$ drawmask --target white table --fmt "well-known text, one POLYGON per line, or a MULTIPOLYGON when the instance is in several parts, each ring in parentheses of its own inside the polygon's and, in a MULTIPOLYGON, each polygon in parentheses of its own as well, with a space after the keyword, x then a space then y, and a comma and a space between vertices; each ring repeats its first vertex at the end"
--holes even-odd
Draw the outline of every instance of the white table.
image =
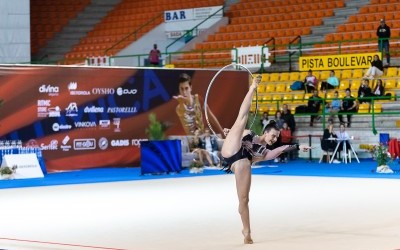
MULTIPOLYGON (((348 155, 347 148, 347 143, 344 142, 348 142, 353 153, 358 163, 360 163, 360 162, 356 153, 350 141, 352 140, 351 138, 345 139, 332 138, 328 138, 328 140, 335 140, 337 141, 337 145, 332 156, 330 163, 332 163, 335 157, 336 153, 338 153, 338 149, 341 143, 343 143, 343 150, 345 155, 344 159, 344 163, 347 164, 347 153, 348 155)), ((350 161, 351 163, 351 158, 350 161)))

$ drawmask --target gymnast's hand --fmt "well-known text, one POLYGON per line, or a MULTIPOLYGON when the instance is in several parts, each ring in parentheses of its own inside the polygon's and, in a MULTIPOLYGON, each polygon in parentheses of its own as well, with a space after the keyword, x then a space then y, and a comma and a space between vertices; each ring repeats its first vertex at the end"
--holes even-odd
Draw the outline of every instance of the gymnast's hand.
POLYGON ((189 101, 189 98, 182 95, 176 95, 178 96, 173 96, 173 98, 177 100, 179 103, 184 103, 189 101))
POLYGON ((258 85, 261 81, 262 77, 261 75, 257 75, 257 76, 253 78, 252 84, 251 86, 252 90, 253 90, 257 89, 258 85))
POLYGON ((312 149, 315 147, 312 147, 304 145, 300 144, 302 145, 299 145, 299 149, 303 151, 303 152, 307 152, 307 151, 312 149))
POLYGON ((230 130, 231 129, 225 128, 224 127, 223 132, 225 136, 225 138, 228 134, 230 130))

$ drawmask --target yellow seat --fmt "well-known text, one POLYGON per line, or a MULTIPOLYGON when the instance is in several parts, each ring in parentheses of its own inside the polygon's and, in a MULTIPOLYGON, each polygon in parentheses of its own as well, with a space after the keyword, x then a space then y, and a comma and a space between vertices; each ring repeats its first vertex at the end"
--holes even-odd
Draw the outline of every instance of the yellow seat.
POLYGON ((330 102, 333 101, 330 99, 334 98, 334 93, 332 92, 328 92, 326 94, 326 98, 327 100, 325 101, 330 102))
POLYGON ((378 103, 379 104, 375 103, 374 104, 371 110, 371 113, 373 108, 374 114, 375 113, 381 113, 382 111, 382 105, 378 103))
POLYGON ((269 81, 271 82, 275 82, 279 81, 279 73, 272 73, 271 72, 269 81))
POLYGON ((272 96, 272 100, 275 101, 281 101, 282 99, 282 95, 280 94, 275 94, 272 96))
POLYGON ((259 84, 257 88, 258 93, 264 93, 265 91, 265 89, 266 85, 264 84, 259 84))
POLYGON ((289 80, 291 81, 295 81, 302 80, 304 79, 300 79, 300 75, 299 72, 291 72, 290 75, 289 80))
POLYGON ((358 113, 369 113, 369 109, 370 107, 369 103, 361 103, 358 108, 358 113))
POLYGON ((320 81, 326 81, 330 76, 330 71, 321 71, 320 74, 320 81))
POLYGON ((293 99, 293 95, 291 94, 284 94, 282 100, 287 103, 287 102, 291 102, 293 99))
POLYGON ((357 91, 361 85, 361 80, 359 79, 353 79, 351 83, 351 86, 350 87, 351 91, 357 91))
POLYGON ((277 111, 277 107, 274 103, 274 105, 268 107, 268 114, 271 116, 275 116, 275 114, 277 111))
POLYGON ((271 74, 263 73, 262 76, 261 82, 268 82, 269 80, 269 75, 271 74))
POLYGON ((397 83, 396 79, 390 79, 386 80, 386 81, 384 85, 385 89, 393 89, 397 87, 397 83))
POLYGON ((283 84, 277 84, 276 87, 275 91, 278 92, 286 92, 286 84, 282 83, 283 84))
POLYGON ((286 73, 281 73, 280 77, 280 81, 289 81, 290 79, 290 73, 284 72, 286 73))
POLYGON ((265 87, 265 93, 268 93, 275 92, 276 85, 274 84, 267 84, 265 87))
POLYGON ((390 95, 390 99, 384 99, 380 101, 395 101, 396 99, 396 92, 393 90, 389 91, 385 91, 385 95, 391 94, 390 95))
POLYGON ((349 80, 341 80, 339 84, 339 88, 340 90, 344 90, 348 88, 349 88, 350 84, 349 85, 349 80))
POLYGON ((339 92, 338 95, 339 98, 341 99, 346 95, 345 92, 339 92))
POLYGON ((272 96, 268 94, 267 95, 263 95, 262 98, 262 102, 264 103, 271 102, 272 98, 272 96))
POLYGON ((300 72, 299 75, 299 79, 297 80, 301 81, 304 81, 307 75, 308 75, 308 71, 303 71, 305 72, 300 72))
POLYGON ((363 73, 363 69, 356 69, 353 71, 352 78, 362 78, 364 76, 363 73))
POLYGON ((347 79, 352 78, 352 70, 342 70, 341 73, 341 79, 347 79))
POLYGON ((390 77, 394 77, 397 76, 398 72, 396 71, 398 71, 396 67, 391 67, 389 68, 388 69, 386 75, 386 76, 390 77))
POLYGON ((305 101, 304 100, 304 93, 296 93, 292 95, 293 99, 293 103, 297 103, 305 101))

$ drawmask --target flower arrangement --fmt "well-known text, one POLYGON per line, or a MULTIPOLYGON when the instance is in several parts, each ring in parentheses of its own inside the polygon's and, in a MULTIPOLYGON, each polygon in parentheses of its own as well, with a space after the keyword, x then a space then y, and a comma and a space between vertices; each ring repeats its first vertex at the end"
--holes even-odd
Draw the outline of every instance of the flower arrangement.
POLYGON ((367 150, 371 153, 372 157, 377 163, 377 167, 376 172, 379 173, 394 173, 394 171, 388 166, 392 161, 393 160, 389 152, 388 151, 388 147, 382 144, 378 144, 380 145, 360 145, 360 148, 366 149, 367 150))
POLYGON ((149 115, 149 119, 150 123, 147 129, 146 130, 147 135, 149 136, 149 140, 164 140, 165 138, 165 133, 166 129, 170 126, 168 123, 158 121, 158 120, 155 113, 150 113, 149 115))
POLYGON ((203 171, 204 164, 203 163, 199 161, 194 159, 191 163, 189 167, 189 172, 192 173, 202 173, 203 171))
POLYGON ((0 174, 3 180, 4 179, 12 179, 13 175, 14 174, 16 173, 17 165, 15 165, 11 167, 7 166, 4 166, 0 167, 0 174))

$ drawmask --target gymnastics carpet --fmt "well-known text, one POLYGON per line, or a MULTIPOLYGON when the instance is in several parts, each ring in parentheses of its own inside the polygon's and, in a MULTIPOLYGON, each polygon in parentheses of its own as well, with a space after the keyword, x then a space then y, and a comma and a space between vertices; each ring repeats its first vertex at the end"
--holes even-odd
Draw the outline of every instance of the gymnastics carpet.
MULTIPOLYGON (((400 200, 398 194, 400 187, 399 174, 378 174, 374 172, 376 163, 372 161, 347 164, 324 164, 299 160, 288 163, 267 162, 254 166, 250 196, 250 205, 253 245, 243 245, 234 176, 215 169, 207 169, 201 174, 191 174, 186 170, 173 174, 140 176, 140 168, 109 168, 50 174, 41 179, 0 181, 0 193, 2 209, 0 233, 0 249, 9 250, 197 250, 266 250, 391 250, 400 249, 400 200)), ((391 166, 393 170, 400 165, 396 162, 391 166)))
MULTIPOLYGON (((0 181, 0 189, 5 188, 11 188, 58 185, 106 182, 144 180, 167 178, 178 178, 193 177, 215 175, 222 175, 226 173, 217 169, 206 168, 202 174, 190 174, 189 170, 185 169, 178 173, 141 175, 140 167, 125 168, 111 167, 107 168, 89 169, 76 171, 51 173, 46 174, 44 178, 30 179, 8 180, 0 181)), ((400 179, 400 165, 397 161, 393 161, 390 166, 395 173, 391 174, 386 174, 376 173, 376 162, 370 159, 362 159, 360 163, 354 162, 346 164, 342 163, 336 164, 318 163, 318 161, 308 161, 302 159, 284 163, 276 163, 269 161, 259 163, 253 167, 252 174, 269 175, 309 176, 330 177, 369 178, 389 178, 400 179)))

